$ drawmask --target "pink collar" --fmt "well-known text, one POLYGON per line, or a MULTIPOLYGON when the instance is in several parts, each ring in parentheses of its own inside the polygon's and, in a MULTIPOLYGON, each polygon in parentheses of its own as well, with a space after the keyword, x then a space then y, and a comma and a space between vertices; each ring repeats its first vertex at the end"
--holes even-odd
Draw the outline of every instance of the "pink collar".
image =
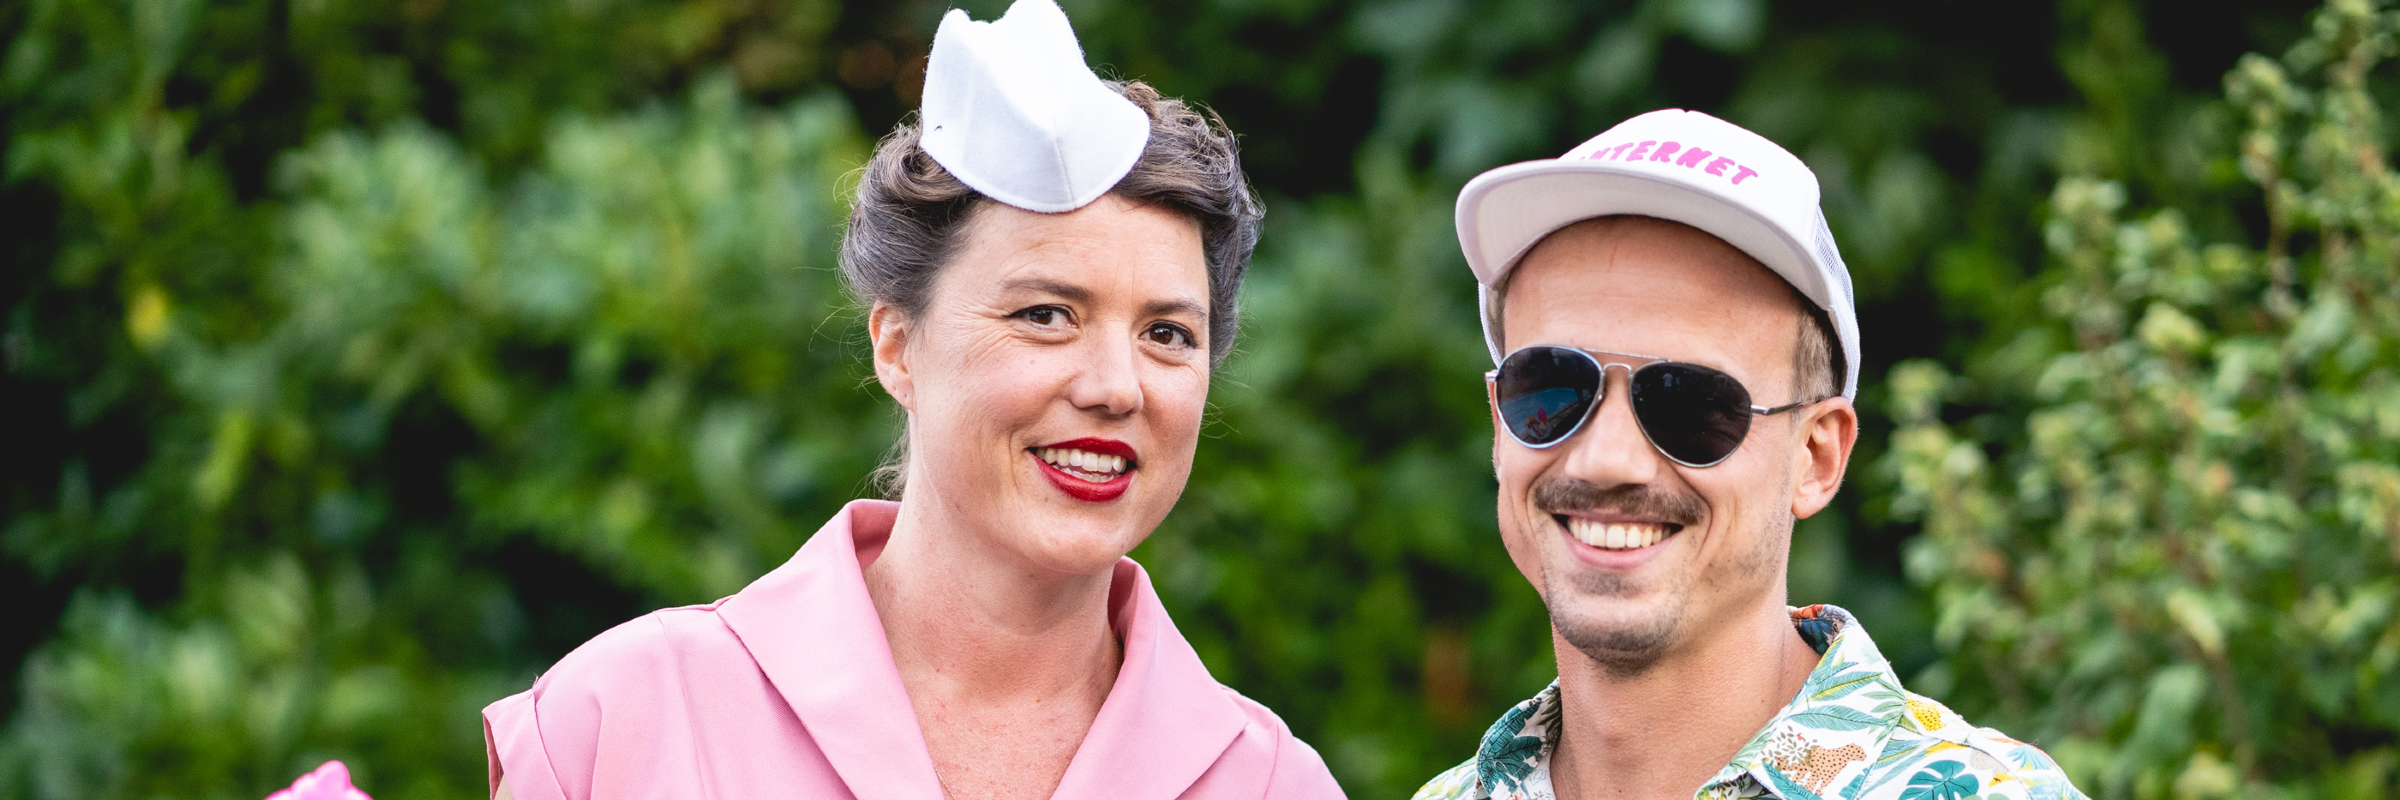
MULTIPOLYGON (((861 552, 880 549, 897 515, 897 503, 858 499, 832 518, 785 564, 721 603, 717 610, 792 709, 842 779, 860 800, 920 800, 944 796, 862 575, 861 552)), ((1122 558, 1114 569, 1109 614, 1124 646, 1124 659, 1113 688, 1056 791, 1054 798, 1174 798, 1213 765, 1247 724, 1247 717, 1213 678, 1168 617, 1142 567, 1122 558)))

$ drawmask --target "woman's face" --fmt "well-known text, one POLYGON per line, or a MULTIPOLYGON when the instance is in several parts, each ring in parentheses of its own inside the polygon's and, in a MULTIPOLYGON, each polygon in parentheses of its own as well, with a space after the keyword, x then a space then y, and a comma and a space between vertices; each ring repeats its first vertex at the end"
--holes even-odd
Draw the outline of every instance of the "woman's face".
POLYGON ((914 320, 878 305, 871 320, 878 377, 910 417, 907 502, 939 504, 922 512, 963 530, 941 531, 980 556, 1011 558, 1045 573, 1100 573, 1142 541, 1164 519, 1187 482, 1209 384, 1208 278, 1198 225, 1183 214, 1110 195, 1072 213, 1042 214, 985 202, 965 225, 960 247, 934 283, 927 308, 914 320))

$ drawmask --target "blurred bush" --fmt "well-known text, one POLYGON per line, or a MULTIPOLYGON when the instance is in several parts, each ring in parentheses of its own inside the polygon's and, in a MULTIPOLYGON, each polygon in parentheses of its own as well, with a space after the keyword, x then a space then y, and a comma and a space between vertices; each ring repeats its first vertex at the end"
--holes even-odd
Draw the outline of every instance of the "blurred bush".
POLYGON ((2400 182, 2391 169, 2388 132, 2368 75, 2395 53, 2400 16, 2362 0, 2337 0, 2315 17, 2312 33, 2281 59, 2246 56, 2224 81, 2242 132, 2215 151, 2263 191, 2262 230, 2205 232, 2176 204, 2132 211, 2125 182, 2077 176, 2057 185, 2044 234, 2053 264, 2039 278, 2046 315, 2021 329, 2006 349, 1955 377, 1933 362, 1904 363, 1889 378, 1898 430, 1883 465, 1899 478, 1895 509, 1926 523, 1909 552, 1909 574, 1931 588, 1944 657, 1916 688, 1995 712, 1985 719, 2041 741, 2094 796, 2151 798, 2392 797, 2400 768, 2400 516, 2400 182), (1948 398, 1984 413, 1953 420, 1948 398))
MULTIPOLYGON (((179 601, 163 619, 140 613, 122 592, 87 591, 69 607, 60 639, 28 664, 9 746, 36 796, 240 796, 327 755, 345 755, 386 796, 479 792, 478 708, 522 683, 529 663, 499 657, 541 638, 492 566, 520 536, 614 582, 672 598, 726 595, 787 556, 890 440, 890 415, 860 384, 857 356, 841 337, 843 302, 830 264, 843 209, 828 187, 863 156, 864 143, 839 101, 803 101, 772 113, 744 109, 727 78, 701 82, 686 102, 598 120, 560 119, 518 179, 496 183, 449 139, 407 123, 374 135, 332 133, 281 159, 255 277, 223 294, 161 264, 156 274, 130 274, 124 331, 153 390, 151 455, 129 486, 99 497, 71 470, 56 511, 15 521, 9 546, 41 571, 126 550, 172 550, 184 562, 179 601)), ((74 141, 34 140, 16 152, 81 167, 74 141)))
MULTIPOLYGON (((332 756, 380 799, 480 793, 478 711, 599 630, 656 606, 713 600, 778 562, 864 482, 893 429, 831 269, 844 177, 912 103, 942 3, 808 0, 404 0, 32 0, 0 6, 1 241, 0 416, 17 424, 0 448, 0 597, 26 622, 0 629, 9 723, 0 740, 0 797, 258 797, 332 756)), ((1969 577, 1927 573, 1939 605, 1903 583, 1899 542, 1924 522, 1937 563, 1959 512, 1926 498, 1998 491, 1993 466, 1931 495, 1904 470, 1872 475, 1892 424, 2012 463, 2043 400, 2007 381, 2080 346, 2044 301, 2150 306, 2045 272, 2040 210, 2059 174, 2182 214, 2188 240, 2234 241, 2260 210, 2229 147, 2246 119, 2216 97, 2236 55, 2306 35, 2301 2, 2202 9, 2163 0, 1856 3, 1797 12, 1753 0, 1243 0, 1068 3, 1094 63, 1223 111, 1272 212, 1246 296, 1242 347, 1218 379, 1194 481, 1176 513, 1140 552, 1182 627, 1220 678, 1281 712, 1358 797, 1401 795, 1471 752, 1476 733, 1553 672, 1543 609, 1493 539, 1482 350, 1449 215, 1457 185, 1490 164, 1554 154, 1626 115, 1669 104, 1711 110, 1785 141, 1822 175, 1829 217, 1858 276, 1867 349, 1865 435, 1851 492, 1796 534, 1794 599, 1852 606, 1907 673, 1937 662, 1933 625, 1969 577), (1963 366, 1955 381, 1916 368, 1882 380, 1894 361, 1924 356, 1963 366)), ((2124 723, 2061 722, 2039 675, 1961 668, 2026 656, 1957 614, 1933 677, 1972 716, 2082 743, 2079 777, 2129 797, 2200 747, 2243 781, 2278 781, 2388 746, 2391 728, 2349 721, 2242 755, 2209 739, 2126 745, 2124 723)), ((2202 345, 2176 351, 2187 369, 2221 338, 2285 330, 2174 294, 2202 345)), ((2316 297, 2317 213, 2293 201, 2294 303, 2316 297)), ((2057 525, 2008 498, 1982 517, 2020 538, 2057 525)), ((2127 247, 2088 219, 2068 253, 2127 247)), ((2010 541, 1982 551, 2032 563, 2064 553, 2010 541)), ((2384 351, 2326 387, 2361 387, 2384 351)), ((2291 361, 2302 394, 2318 386, 2317 362, 2291 361)), ((2378 265, 2360 228, 2346 257, 2378 265)), ((2285 145, 2296 186, 2316 169, 2285 145)), ((2322 674, 2365 663, 2332 652, 2322 674)), ((1005 0, 970 1, 987 20, 1005 0)))

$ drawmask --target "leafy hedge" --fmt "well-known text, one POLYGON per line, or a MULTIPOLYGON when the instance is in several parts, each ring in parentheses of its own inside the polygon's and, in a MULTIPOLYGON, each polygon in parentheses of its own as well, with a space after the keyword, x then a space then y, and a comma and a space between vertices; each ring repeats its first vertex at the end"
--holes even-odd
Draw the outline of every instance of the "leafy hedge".
POLYGON ((2123 183, 2079 177, 2058 184, 2045 236, 2055 261, 2040 279, 2048 321, 2029 328, 1979 375, 1957 379, 1932 362, 1902 364, 1890 377, 1899 428, 1884 466, 1899 476, 1897 505, 1926 524, 1908 559, 1911 575, 1932 590, 1944 656, 1932 690, 2015 720, 2019 735, 2038 736, 2095 797, 2390 797, 2400 761, 2400 489, 2400 178, 2392 170, 2384 121, 2367 76, 2400 48, 2400 16, 2363 2, 2335 2, 2314 19, 2314 33, 2280 59, 2246 56, 2224 81, 2240 120, 2239 168, 2263 193, 2263 237, 2206 237, 2173 205, 2132 214, 2123 183), (1944 424, 1945 393, 2004 407, 1976 425, 1944 424))
MULTIPOLYGON (((1482 352, 1449 218, 1456 187, 1484 165, 1554 153, 1627 114, 1671 104, 1714 110, 1790 144, 1825 178, 1828 213, 1858 276, 1867 350, 1866 435, 1850 491, 1797 534, 1794 595, 1851 605, 1913 680, 1977 719, 2040 739, 2102 797, 2238 792, 2377 797, 2393 790, 2389 528, 2393 341, 2387 179, 2366 67, 2390 41, 2382 15, 2344 0, 2310 29, 2298 6, 2192 16, 2167 3, 1863 4, 1798 12, 1758 1, 1268 0, 1237 3, 1068 3, 1095 61, 1225 112, 1270 203, 1269 228, 1244 299, 1246 336, 1216 387, 1194 480, 1177 512, 1138 554, 1216 675, 1283 713, 1358 797, 1399 795, 1469 753, 1483 725, 1552 675, 1543 609, 1493 540, 1482 352), (2227 105, 2217 82, 2239 51, 2304 39, 2291 59, 2243 62, 2227 105)), ((0 796, 255 798, 328 756, 346 758, 377 798, 472 796, 482 785, 476 712, 600 629, 652 607, 713 599, 777 563, 864 481, 894 430, 830 267, 844 178, 913 99, 910 72, 944 3, 801 0, 530 0, 509 3, 34 0, 0 7, 4 240, 0 474, 0 597, 27 622, 0 631, 14 683, 0 745, 0 796)))

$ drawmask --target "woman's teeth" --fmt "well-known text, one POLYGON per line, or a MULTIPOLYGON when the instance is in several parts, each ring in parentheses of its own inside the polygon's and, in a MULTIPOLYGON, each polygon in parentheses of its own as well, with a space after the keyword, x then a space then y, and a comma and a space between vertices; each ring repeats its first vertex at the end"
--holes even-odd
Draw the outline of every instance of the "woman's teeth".
POLYGON ((1577 540, 1587 545, 1604 549, 1637 549, 1658 543, 1672 531, 1668 525, 1659 523, 1602 522, 1568 517, 1567 525, 1570 532, 1577 540))
POLYGON ((1122 457, 1099 454, 1081 450, 1058 448, 1035 448, 1034 453, 1042 460, 1073 476, 1096 483, 1112 480, 1127 471, 1127 461, 1122 457))

